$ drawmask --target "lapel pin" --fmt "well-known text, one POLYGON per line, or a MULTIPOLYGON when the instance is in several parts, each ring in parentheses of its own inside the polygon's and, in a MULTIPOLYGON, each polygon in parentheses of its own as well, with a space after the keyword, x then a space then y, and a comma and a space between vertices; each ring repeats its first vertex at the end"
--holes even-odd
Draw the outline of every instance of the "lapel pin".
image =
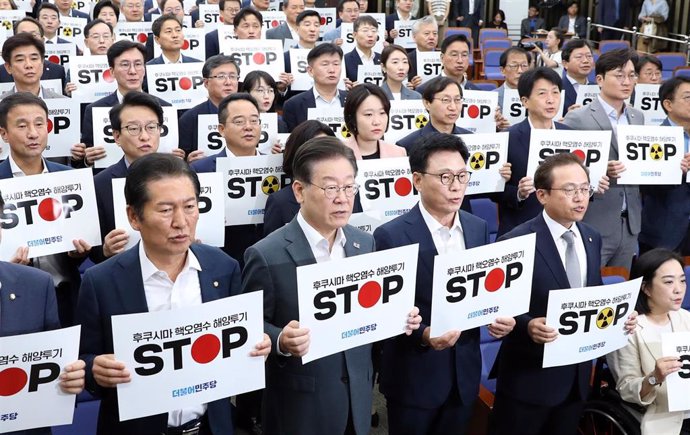
POLYGON ((218 288, 219 286, 219 282, 217 281, 213 281, 213 283, 212 284, 214 288, 218 288))
POLYGON ((10 301, 14 301, 16 299, 16 295, 14 293, 10 293, 9 297, 10 301))
POLYGON ((588 239, 589 242, 592 242, 592 238, 590 236, 588 239))
POLYGON ((359 243, 355 242, 353 242, 353 246, 358 249, 360 248, 360 247, 359 243))

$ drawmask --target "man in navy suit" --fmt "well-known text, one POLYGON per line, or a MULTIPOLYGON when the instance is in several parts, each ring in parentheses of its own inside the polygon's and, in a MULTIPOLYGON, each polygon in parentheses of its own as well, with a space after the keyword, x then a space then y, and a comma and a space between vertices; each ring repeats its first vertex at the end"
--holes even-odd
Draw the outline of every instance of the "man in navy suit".
POLYGON ((472 29, 472 38, 476 47, 479 40, 478 36, 480 27, 482 27, 484 23, 484 19, 486 11, 486 7, 485 0, 475 0, 472 2, 469 0, 461 0, 454 3, 452 14, 449 18, 449 22, 455 19, 458 27, 468 27, 472 29))
POLYGON ((147 65, 170 64, 200 62, 200 60, 180 54, 184 41, 184 37, 182 25, 179 19, 175 15, 169 14, 159 16, 152 24, 152 31, 155 41, 161 48, 161 55, 147 62, 147 65))
POLYGON ((44 32, 44 39, 46 44, 59 44, 70 43, 71 41, 58 37, 57 32, 60 26, 60 12, 55 4, 45 2, 47 3, 40 3, 37 9, 37 18, 44 32))
POLYGON ((416 47, 408 52, 409 67, 408 80, 410 84, 417 92, 421 93, 417 88, 422 82, 422 78, 418 75, 417 60, 417 52, 436 51, 438 43, 438 24, 433 16, 427 15, 416 20, 412 27, 412 34, 416 47))
POLYGON ((361 65, 380 65, 380 54, 373 51, 374 46, 378 38, 378 23, 373 17, 366 15, 361 15, 353 24, 353 36, 356 44, 354 49, 350 52, 344 55, 344 59, 346 71, 346 84, 351 87, 356 84, 358 77, 358 67, 361 65))
POLYGON ((341 65, 343 58, 343 51, 333 43, 325 43, 317 46, 308 53, 307 60, 308 65, 307 71, 314 80, 314 86, 310 89, 294 96, 287 100, 283 107, 283 117, 290 131, 307 119, 309 108, 343 107, 347 93, 337 88, 341 73, 341 65))
MULTIPOLYGON (((621 0, 599 0, 596 9, 596 22, 610 27, 627 28, 631 26, 632 20, 632 13, 629 1, 621 0)), ((620 39, 622 35, 620 31, 598 28, 601 35, 601 40, 620 39)))
POLYGON ((96 18, 87 24, 84 29, 84 42, 89 54, 92 55, 107 55, 107 51, 114 42, 114 31, 110 24, 100 19, 96 18))
MULTIPOLYGON (((678 185, 656 186, 640 186, 641 192, 644 197, 642 212, 641 231, 639 235, 639 243, 641 253, 651 249, 661 247, 677 251, 684 255, 690 255, 690 237, 689 231, 690 203, 690 186, 683 181, 678 185)), ((684 179, 690 165, 690 103, 690 77, 677 76, 666 80, 659 89, 659 99, 667 116, 661 126, 681 126, 684 131, 684 158, 681 165, 684 179)))
POLYGON ((394 39, 398 37, 398 32, 395 28, 395 22, 399 21, 403 23, 408 23, 415 20, 415 18, 411 13, 413 2, 412 0, 395 0, 395 9, 392 14, 386 15, 385 20, 386 36, 388 43, 393 43, 394 39))
MULTIPOLYGON (((232 25, 236 14, 241 10, 241 4, 240 0, 220 0, 218 4, 220 11, 219 17, 221 21, 217 25, 232 25)), ((218 30, 214 30, 205 34, 205 43, 206 59, 207 59, 220 53, 219 49, 218 30)))
MULTIPOLYGON (((497 390, 491 421, 490 434, 548 435, 576 433, 581 413, 589 391, 589 383, 592 366, 591 361, 557 367, 542 368, 544 344, 559 339, 556 330, 545 323, 549 290, 601 285, 600 265, 601 237, 595 229, 582 222, 592 194, 588 172, 578 157, 567 152, 548 157, 537 169, 533 180, 537 198, 544 208, 543 212, 504 235, 502 240, 536 233, 536 251, 529 312, 516 317, 516 328, 503 340, 494 369, 497 369, 497 390)), ((626 329, 630 331, 636 326, 635 312, 625 322, 626 329)))
MULTIPOLYGON (((479 88, 467 79, 467 73, 469 69, 469 60, 472 53, 472 49, 467 38, 464 34, 454 34, 444 39, 441 46, 441 60, 443 68, 443 76, 449 77, 458 83, 463 89, 474 90, 479 90, 479 88)), ((428 82, 416 87, 416 91, 423 94, 428 82)))
POLYGON ((577 92, 579 85, 586 85, 590 84, 588 77, 594 67, 594 61, 592 48, 589 42, 583 39, 571 39, 564 47, 562 51, 562 59, 564 68, 562 81, 565 94, 565 99, 563 113, 564 117, 571 109, 572 111, 580 107, 575 105, 577 98, 577 92))
MULTIPOLYGON (((140 232, 142 241, 134 247, 86 271, 79 300, 82 329, 80 353, 86 362, 86 385, 88 390, 101 398, 97 433, 101 435, 114 434, 182 434, 186 430, 199 428, 198 434, 233 434, 233 425, 229 398, 157 415, 119 422, 116 385, 131 381, 129 369, 114 356, 111 320, 113 315, 180 309, 231 296, 240 293, 240 275, 238 263, 217 249, 206 245, 193 243, 199 215, 198 204, 200 187, 197 176, 182 160, 167 154, 152 154, 140 158, 131 165, 125 188, 128 218, 132 227, 140 232), (169 212, 159 212, 163 203, 169 212), (178 297, 171 297, 173 290, 178 297)), ((266 335, 264 341, 256 346, 251 356, 262 357, 270 352, 270 339, 266 335)))

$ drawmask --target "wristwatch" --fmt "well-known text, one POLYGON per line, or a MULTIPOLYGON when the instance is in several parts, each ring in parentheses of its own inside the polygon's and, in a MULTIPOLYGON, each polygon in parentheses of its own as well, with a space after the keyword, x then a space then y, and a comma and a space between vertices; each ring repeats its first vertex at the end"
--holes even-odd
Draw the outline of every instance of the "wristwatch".
POLYGON ((653 376, 649 376, 647 380, 648 383, 653 386, 658 386, 662 384, 660 383, 658 383, 656 377, 652 375, 653 376))

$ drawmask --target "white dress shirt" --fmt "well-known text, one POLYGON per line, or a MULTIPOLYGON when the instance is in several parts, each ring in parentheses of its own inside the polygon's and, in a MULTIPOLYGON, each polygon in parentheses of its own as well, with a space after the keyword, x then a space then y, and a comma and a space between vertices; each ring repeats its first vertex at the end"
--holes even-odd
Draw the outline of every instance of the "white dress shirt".
POLYGON ((164 64, 182 64, 183 62, 183 58, 181 52, 178 59, 175 63, 166 57, 164 53, 161 53, 161 54, 164 64))
POLYGON ((332 248, 330 248, 328 240, 325 238, 307 222, 300 211, 297 215, 297 221, 301 228, 306 238, 317 263, 338 259, 342 259, 346 257, 344 249, 346 238, 342 229, 338 227, 332 248))
MULTIPOLYGON (((192 306, 201 305, 202 301, 198 272, 201 271, 201 266, 192 251, 188 249, 185 264, 174 282, 170 279, 167 273, 158 269, 148 258, 145 252, 144 244, 142 240, 139 244, 139 257, 146 300, 149 312, 162 311, 192 306)), ((206 412, 207 404, 195 406, 168 412, 168 427, 174 427, 180 426, 189 421, 200 417, 206 412)))
POLYGON ((319 109, 325 109, 333 107, 340 108, 342 107, 339 96, 339 92, 336 88, 336 93, 334 97, 333 97, 331 101, 326 100, 317 90, 315 86, 312 88, 315 100, 315 107, 319 109))
POLYGON ((444 254, 464 250, 465 248, 464 233, 459 218, 459 211, 455 213, 454 221, 450 229, 437 221, 426 209, 421 201, 419 201, 419 207, 423 218, 430 232, 438 254, 444 254))
POLYGON ((372 49, 370 56, 366 56, 364 52, 358 47, 354 47, 362 63, 362 65, 374 65, 374 61, 375 53, 372 49))
POLYGON ((544 210, 542 214, 548 228, 554 241, 564 268, 566 267, 566 257, 567 242, 562 236, 566 231, 571 230, 574 234, 574 245, 580 268, 581 280, 583 287, 586 286, 587 280, 587 257, 582 236, 575 222, 569 229, 552 219, 544 210))

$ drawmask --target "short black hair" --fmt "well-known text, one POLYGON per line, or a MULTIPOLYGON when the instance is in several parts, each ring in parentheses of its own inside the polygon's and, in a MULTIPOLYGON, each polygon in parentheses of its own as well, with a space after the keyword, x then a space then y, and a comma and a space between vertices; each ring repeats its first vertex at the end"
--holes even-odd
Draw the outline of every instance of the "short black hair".
POLYGON ((325 137, 318 137, 310 139, 296 150, 292 166, 292 172, 295 180, 299 180, 305 183, 310 183, 313 172, 313 168, 316 163, 326 160, 338 158, 345 158, 351 165, 356 176, 357 170, 357 165, 354 152, 341 141, 334 137, 327 136, 325 137))
POLYGON ((529 53, 524 49, 520 47, 511 47, 503 51, 499 59, 499 63, 500 67, 505 68, 507 64, 508 58, 511 54, 519 54, 524 55, 525 59, 526 59, 528 64, 531 64, 532 59, 529 53))
POLYGON ((505 22, 506 18, 505 13, 502 9, 498 9, 492 16, 492 20, 496 15, 500 15, 501 17, 501 22, 505 22))
POLYGON ((158 123, 162 126, 164 122, 163 110, 157 98, 146 93, 135 91, 129 91, 124 97, 122 102, 112 107, 112 108, 109 112, 109 117, 112 128, 115 131, 120 131, 122 127, 120 115, 123 110, 128 107, 146 107, 155 113, 158 119, 158 123))
POLYGON ((44 110, 47 118, 48 116, 48 109, 46 103, 40 98, 28 92, 17 92, 7 96, 0 101, 0 128, 7 128, 7 118, 10 111, 15 107, 29 105, 38 106, 44 110))
POLYGON ((462 42, 466 44, 470 50, 471 55, 471 45, 466 35, 462 34, 454 34, 447 37, 443 40, 441 47, 441 53, 445 53, 448 47, 452 44, 458 42, 462 42))
MULTIPOLYGON (((342 61, 343 57, 343 53, 342 49, 338 46, 332 43, 323 43, 316 46, 310 50, 307 56, 307 62, 310 66, 315 60, 324 55, 328 55, 337 54, 342 61)), ((355 1, 357 0, 350 0, 355 1)))
POLYGON ((125 52, 129 50, 134 49, 138 50, 141 54, 143 59, 146 60, 146 49, 142 44, 134 42, 130 40, 121 40, 112 44, 109 48, 107 52, 107 56, 108 64, 110 68, 114 68, 115 64, 115 60, 125 52))
POLYGON ((375 27, 377 30, 379 27, 379 25, 377 21, 372 17, 368 15, 361 15, 354 21, 353 26, 353 32, 357 32, 360 26, 365 25, 369 25, 375 27))
POLYGON ((633 263, 630 276, 630 280, 642 277, 642 282, 635 309, 640 314, 647 314, 651 312, 649 305, 649 296, 643 291, 645 287, 651 285, 657 270, 665 263, 672 260, 677 261, 682 269, 684 269, 683 258, 677 253, 664 248, 656 248, 644 253, 633 263))
POLYGON ((43 59, 45 55, 45 47, 44 43, 31 35, 27 33, 20 33, 7 38, 5 41, 2 48, 2 57, 5 63, 9 65, 11 64, 11 59, 13 51, 20 47, 31 46, 36 48, 40 55, 41 59, 43 59))
POLYGON ((406 49, 399 45, 394 44, 390 44, 384 48, 381 53, 380 64, 384 67, 388 59, 393 53, 397 51, 403 53, 407 57, 407 53, 406 49))
MULTIPOLYGON (((338 13, 343 11, 345 3, 351 2, 355 2, 358 3, 358 1, 356 0, 339 0, 339 1, 336 8, 338 13)), ((359 5, 358 6, 359 8, 359 5)))
POLYGON ((253 8, 249 7, 245 7, 240 10, 235 16, 233 20, 233 24, 236 29, 239 25, 242 20, 246 20, 246 16, 250 15, 254 16, 260 22, 258 23, 263 23, 263 18, 261 13, 257 10, 253 8))
POLYGON ((676 76, 668 79, 662 83, 659 89, 659 100, 665 113, 669 114, 663 104, 664 100, 673 100, 678 88, 683 84, 690 84, 690 77, 684 76, 676 76))
POLYGON ((343 108, 345 125, 352 135, 357 136, 358 134, 357 120, 356 113, 360 105, 370 96, 375 96, 380 100, 388 118, 390 114, 390 101, 384 92, 377 86, 371 83, 363 83, 352 88, 349 92, 343 108))
POLYGON ((413 147, 409 156, 410 168, 412 172, 420 173, 425 172, 428 166, 428 159, 435 153, 443 151, 458 152, 466 163, 469 157, 469 152, 463 140, 459 137, 455 135, 443 133, 432 133, 419 139, 413 147))
POLYGON ((184 160, 167 153, 153 153, 141 157, 137 159, 130 165, 124 188, 126 204, 132 208, 137 217, 142 218, 144 208, 149 199, 148 184, 157 181, 167 178, 188 177, 194 187, 197 200, 200 194, 200 183, 197 175, 184 160))
POLYGON ((664 69, 661 61, 655 56, 650 54, 646 54, 641 56, 640 56, 638 60, 635 65, 635 70, 638 75, 643 67, 648 63, 651 63, 657 67, 660 71, 664 69))
POLYGON ((58 22, 60 19, 60 12, 56 5, 52 3, 44 2, 37 7, 36 12, 36 18, 38 18, 40 14, 41 11, 45 9, 49 9, 57 13, 58 15, 58 22))
MULTIPOLYGON (((160 12, 162 13, 166 6, 168 1, 171 1, 169 0, 160 0, 159 7, 160 12)), ((184 10, 184 4, 182 0, 177 0, 183 8, 184 10)))
POLYGON ((248 93, 244 92, 239 92, 227 96, 221 101, 218 107, 218 119, 220 124, 225 124, 226 121, 229 114, 228 111, 228 105, 233 102, 243 100, 248 101, 254 105, 260 114, 260 109, 258 103, 255 98, 248 93))
POLYGON ((117 20, 119 20, 120 10, 118 6, 111 0, 101 0, 94 6, 93 11, 93 18, 97 18, 103 8, 111 8, 114 12, 117 20))
POLYGON ((572 165, 578 165, 585 171, 589 182, 589 173, 588 169, 578 157, 571 153, 566 152, 552 155, 544 160, 538 167, 534 176, 534 187, 537 189, 549 190, 552 188, 553 180, 553 172, 555 168, 572 165))
POLYGON ((587 47, 589 48, 591 54, 593 54, 593 48, 590 42, 584 39, 576 38, 578 39, 572 39, 568 41, 565 45, 562 50, 561 56, 563 61, 570 62, 570 57, 573 51, 580 48, 587 47))
POLYGON ((558 73, 555 72, 552 68, 544 67, 538 67, 526 71, 520 76, 517 87, 519 96, 529 98, 531 95, 536 81, 542 79, 546 80, 554 85, 558 86, 560 92, 562 89, 562 80, 558 73))
POLYGON ((456 81, 448 77, 443 76, 439 76, 434 78, 427 83, 422 95, 423 100, 432 103, 436 95, 444 90, 449 86, 453 85, 457 86, 460 92, 460 96, 463 97, 463 90, 460 84, 456 81))
POLYGON ((218 67, 228 64, 233 64, 239 77, 240 69, 236 61, 232 57, 225 55, 219 54, 210 57, 207 59, 202 68, 202 78, 209 78, 213 70, 218 67))
POLYGON ((275 106, 278 95, 277 85, 273 77, 265 71, 256 70, 247 74, 244 78, 241 91, 246 93, 250 93, 253 88, 260 85, 262 79, 273 91, 275 96, 273 102, 272 106, 266 112, 272 112, 275 106))
POLYGON ((305 18, 310 17, 317 17, 318 21, 319 19, 319 24, 321 21, 321 17, 320 15, 317 11, 309 9, 301 12, 300 12, 296 18, 296 25, 300 26, 299 25, 305 18))
POLYGON ((89 36, 90 32, 93 27, 99 24, 105 24, 108 28, 112 36, 114 32, 112 26, 108 23, 104 21, 101 19, 96 18, 88 22, 84 28, 84 35, 87 39, 89 36))
POLYGON ((638 60, 638 55, 630 49, 625 48, 623 49, 614 50, 601 54, 595 65, 595 74, 604 76, 607 72, 622 68, 630 61, 635 65, 638 60))
POLYGON ((156 37, 160 37, 160 33, 162 29, 163 24, 167 21, 174 21, 182 27, 182 23, 179 18, 175 15, 171 14, 165 14, 157 18, 152 24, 152 32, 156 37))
POLYGON ((306 120, 294 128, 287 139, 283 153, 283 172, 289 177, 293 178, 292 168, 294 156, 298 148, 304 144, 308 140, 318 135, 322 135, 335 137, 333 130, 325 124, 316 120, 306 120))
POLYGON ((24 22, 28 22, 33 24, 38 27, 40 35, 43 37, 44 35, 44 31, 42 27, 42 26, 38 20, 32 17, 25 17, 19 20, 18 20, 13 23, 13 34, 15 35, 19 34, 17 30, 20 24, 24 22))
POLYGON ((562 29, 557 27, 553 27, 550 31, 554 32, 555 36, 555 38, 559 41, 557 46, 561 50, 565 41, 564 33, 562 29))
POLYGON ((242 5, 242 1, 240 0, 219 0, 219 4, 218 2, 219 8, 220 10, 224 10, 226 1, 227 2, 235 2, 239 4, 241 9, 242 5))

